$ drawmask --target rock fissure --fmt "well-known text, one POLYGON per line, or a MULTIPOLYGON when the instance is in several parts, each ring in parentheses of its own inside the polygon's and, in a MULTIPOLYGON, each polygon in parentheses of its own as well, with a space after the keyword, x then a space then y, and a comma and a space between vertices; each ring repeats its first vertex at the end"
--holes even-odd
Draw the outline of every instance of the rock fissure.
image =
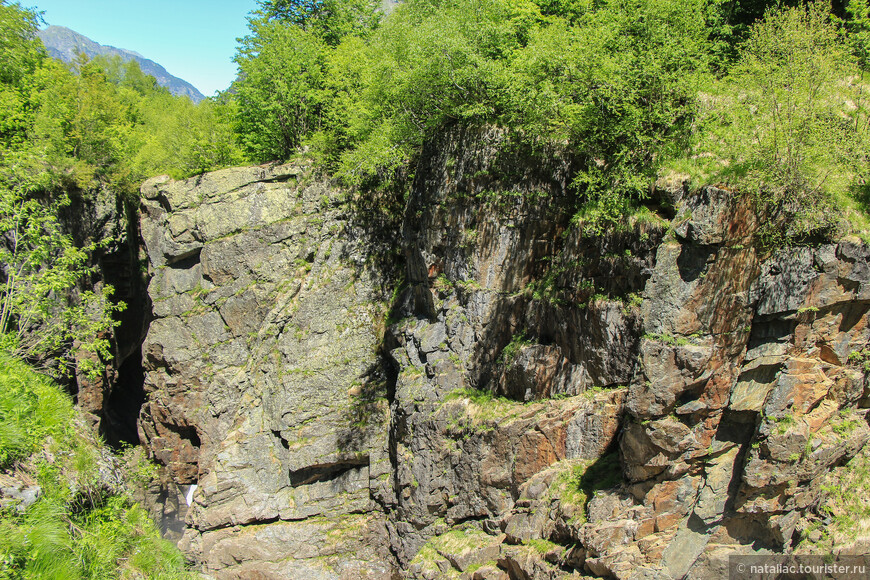
POLYGON ((291 486, 294 488, 315 483, 331 481, 335 480, 345 475, 351 470, 358 470, 364 467, 369 467, 369 458, 363 458, 325 464, 310 466, 297 470, 290 470, 289 475, 291 486))

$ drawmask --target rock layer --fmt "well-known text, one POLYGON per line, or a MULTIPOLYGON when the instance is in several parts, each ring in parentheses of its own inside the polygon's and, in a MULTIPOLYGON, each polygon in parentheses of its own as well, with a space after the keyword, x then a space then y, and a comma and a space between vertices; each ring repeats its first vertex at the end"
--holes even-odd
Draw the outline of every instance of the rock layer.
POLYGON ((166 467, 177 485, 197 485, 181 545, 203 569, 219 577, 238 577, 380 578, 389 573, 383 517, 372 510, 370 488, 389 473, 389 460, 383 453, 388 417, 385 379, 380 375, 379 350, 385 312, 379 274, 366 266, 366 243, 348 220, 347 207, 336 190, 308 178, 305 167, 281 166, 225 170, 178 183, 159 177, 143 185, 144 207, 142 227, 153 275, 149 290, 156 314, 143 347, 148 398, 140 417, 140 434, 154 457, 166 467))
POLYGON ((152 272, 150 291, 155 317, 143 348, 148 398, 140 417, 141 438, 177 485, 197 484, 181 545, 210 575, 231 578, 552 578, 594 576, 625 578, 719 578, 730 554, 800 549, 825 500, 821 480, 864 448, 869 438, 865 380, 870 302, 870 249, 856 240, 771 251, 755 244, 756 217, 748 200, 713 186, 690 192, 683 184, 657 190, 667 216, 642 215, 598 236, 575 224, 570 159, 554 150, 542 158, 508 145, 507 136, 496 129, 464 129, 446 134, 428 145, 417 167, 396 246, 404 253, 403 276, 384 268, 385 226, 359 219, 359 210, 303 166, 281 166, 228 170, 177 183, 161 177, 145 183, 142 228, 152 272))

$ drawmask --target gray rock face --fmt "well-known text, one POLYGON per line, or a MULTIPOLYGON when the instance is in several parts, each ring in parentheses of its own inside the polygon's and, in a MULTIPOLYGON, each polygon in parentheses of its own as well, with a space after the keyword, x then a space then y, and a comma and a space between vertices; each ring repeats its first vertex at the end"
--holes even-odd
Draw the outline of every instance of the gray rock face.
MULTIPOLYGON (((641 345, 641 368, 627 395, 627 408, 632 421, 622 432, 620 447, 625 473, 636 501, 631 509, 649 510, 649 523, 642 520, 634 540, 647 564, 655 565, 672 577, 720 578, 723 554, 740 552, 751 542, 779 551, 791 548, 820 500, 819 478, 837 464, 854 456, 870 437, 865 420, 851 422, 848 433, 839 426, 852 414, 863 392, 864 375, 849 362, 850 353, 862 350, 868 341, 867 316, 870 305, 861 293, 866 280, 866 249, 850 242, 811 248, 790 248, 761 256, 749 243, 754 223, 749 206, 708 187, 694 196, 679 199, 673 238, 659 247, 656 268, 646 288, 643 313, 646 336, 641 345), (696 492, 687 498, 677 491, 684 482, 691 482, 696 492), (665 549, 658 537, 667 538, 665 549)), ((611 546, 614 555, 628 548, 611 546)))
POLYGON ((317 182, 305 183, 305 167, 280 166, 226 170, 178 183, 159 177, 144 184, 142 230, 153 274, 149 288, 155 316, 143 348, 148 398, 140 416, 140 434, 154 457, 166 467, 177 485, 197 485, 181 545, 204 570, 218 577, 237 578, 257 569, 262 577, 389 578, 390 559, 385 549, 385 524, 372 505, 369 489, 390 472, 385 443, 389 413, 378 354, 385 313, 379 278, 365 266, 367 247, 347 219, 347 209, 337 192, 317 182))
MULTIPOLYGON (((390 328, 396 345, 390 352, 397 370, 390 443, 398 464, 390 487, 384 493, 393 549, 412 578, 431 578, 464 573, 467 563, 492 564, 494 569, 511 577, 554 578, 562 575, 558 563, 569 556, 566 548, 553 544, 554 551, 542 554, 525 542, 580 541, 580 526, 568 520, 583 513, 583 504, 537 499, 549 485, 597 461, 614 447, 623 412, 626 390, 636 371, 641 332, 639 309, 627 299, 652 274, 655 247, 663 232, 654 228, 591 238, 574 231, 566 235, 573 212, 567 187, 568 163, 557 151, 543 166, 520 156, 508 159, 496 155, 507 137, 495 130, 468 131, 434 144, 421 161, 403 226, 407 286, 399 302, 402 320, 390 328), (488 191, 512 191, 512 195, 489 197, 488 191), (530 507, 529 493, 541 508, 530 507), (454 545, 460 531, 467 540, 454 545)), ((574 553, 572 558, 582 570, 584 560, 574 553)))
POLYGON ((177 183, 161 177, 145 183, 142 229, 151 266, 154 319, 143 349, 148 397, 140 418, 141 437, 178 486, 197 484, 180 546, 213 577, 320 578, 565 578, 591 575, 624 579, 720 578, 729 554, 788 550, 817 517, 827 473, 856 455, 870 439, 864 366, 870 334, 870 250, 853 241, 769 252, 753 245, 757 221, 749 201, 719 188, 669 190, 676 214, 667 226, 633 223, 601 236, 589 236, 570 224, 575 208, 567 188, 571 162, 556 150, 543 162, 505 145, 506 135, 494 129, 464 129, 446 135, 429 145, 418 165, 401 227, 404 276, 382 268, 384 251, 340 193, 310 178, 305 167, 285 166, 228 170, 177 183), (388 305, 393 281, 403 278, 388 305))
POLYGON ((22 481, 18 478, 12 477, 4 474, 0 474, 0 506, 4 509, 10 509, 14 508, 17 512, 22 512, 35 503, 42 494, 41 487, 34 482, 29 482, 22 481))

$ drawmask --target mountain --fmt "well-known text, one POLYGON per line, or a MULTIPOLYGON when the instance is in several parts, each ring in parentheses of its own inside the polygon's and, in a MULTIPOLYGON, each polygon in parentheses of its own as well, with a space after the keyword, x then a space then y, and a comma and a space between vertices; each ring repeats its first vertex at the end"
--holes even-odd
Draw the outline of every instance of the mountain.
POLYGON ((144 73, 155 77, 159 85, 165 87, 173 94, 179 96, 187 96, 196 104, 205 98, 199 90, 189 83, 168 73, 161 65, 135 52, 110 46, 104 46, 70 29, 59 26, 50 26, 37 33, 51 56, 65 62, 72 62, 78 52, 84 53, 90 58, 100 55, 121 57, 125 61, 136 61, 144 73))

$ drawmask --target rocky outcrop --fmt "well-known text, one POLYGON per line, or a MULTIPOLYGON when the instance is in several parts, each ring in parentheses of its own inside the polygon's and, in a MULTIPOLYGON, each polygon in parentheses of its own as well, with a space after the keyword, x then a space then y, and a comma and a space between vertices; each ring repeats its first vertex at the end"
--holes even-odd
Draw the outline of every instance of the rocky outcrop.
POLYGON ((399 347, 391 351, 399 368, 392 432, 401 467, 395 475, 395 505, 388 505, 397 555, 412 577, 557 578, 569 572, 619 578, 719 578, 729 553, 793 550, 824 500, 819 478, 857 453, 870 437, 863 411, 864 372, 854 363, 867 344, 867 248, 853 242, 771 251, 756 246, 757 219, 749 200, 713 186, 690 192, 681 182, 657 192, 673 213, 669 224, 649 220, 593 239, 566 225, 572 209, 558 167, 530 167, 512 159, 519 182, 499 182, 499 155, 499 133, 463 135, 457 150, 448 142, 435 144, 420 173, 405 221, 405 248, 408 259, 407 321, 393 327, 399 347), (594 401, 596 423, 570 430, 574 398, 594 401), (483 409, 497 416, 489 430, 456 431, 451 425, 475 424, 483 409), (439 427, 445 412, 470 395, 467 412, 439 427), (566 415, 537 415, 537 401, 551 399, 566 415), (488 189, 514 193, 487 204, 488 189), (517 403, 482 399, 479 391, 505 396, 517 403), (500 435, 525 453, 504 453, 500 435), (452 542, 460 530, 467 541, 452 542))
POLYGON ((139 420, 143 440, 177 486, 195 485, 181 545, 204 570, 218 577, 323 578, 553 578, 595 576, 629 579, 720 578, 730 553, 790 552, 817 529, 829 501, 822 483, 864 448, 870 436, 866 418, 870 249, 856 240, 770 251, 756 244, 757 219, 749 200, 714 186, 691 191, 678 180, 655 191, 661 214, 642 213, 600 236, 576 225, 571 160, 560 152, 524 152, 496 129, 457 129, 428 144, 417 166, 398 237, 385 241, 374 234, 397 231, 359 218, 359 208, 300 165, 227 170, 178 183, 162 177, 145 183, 142 227, 151 266, 154 320, 143 348, 148 398, 139 420), (401 247, 404 263, 392 260, 383 258, 391 247, 401 247))
POLYGON ((646 226, 597 239, 589 238, 570 228, 572 196, 567 188, 571 165, 555 151, 548 164, 539 165, 520 153, 504 156, 506 135, 491 129, 450 136, 432 144, 420 167, 404 223, 404 245, 407 261, 407 287, 400 300, 399 314, 406 317, 391 328, 396 345, 390 352, 398 371, 392 418, 390 449, 398 460, 392 486, 383 500, 390 518, 392 544, 401 564, 419 577, 431 577, 432 571, 416 559, 429 538, 442 536, 454 526, 474 524, 477 529, 499 534, 508 523, 527 483, 554 465, 597 460, 614 446, 629 384, 635 372, 641 316, 628 297, 641 289, 652 268, 651 251, 664 231, 646 226))
POLYGON ((140 417, 140 435, 154 458, 165 466, 177 485, 196 485, 181 545, 202 568, 218 577, 383 578, 390 572, 383 515, 373 510, 370 490, 390 474, 390 462, 385 453, 388 416, 386 381, 380 370, 379 351, 385 314, 383 279, 366 264, 370 248, 364 232, 354 228, 340 192, 312 179, 304 166, 281 166, 227 170, 180 182, 158 177, 144 184, 142 228, 153 276, 149 288, 155 315, 143 348, 147 398, 140 417))
MULTIPOLYGON (((628 394, 628 419, 619 444, 628 485, 639 526, 633 537, 641 551, 635 563, 665 569, 671 577, 718 578, 727 554, 754 549, 789 550, 800 540, 799 521, 819 505, 821 490, 817 479, 837 464, 852 457, 870 438, 864 411, 856 408, 864 388, 864 375, 849 362, 850 353, 862 351, 867 342, 866 318, 870 305, 862 294, 868 255, 865 246, 849 242, 763 253, 752 245, 754 218, 747 204, 726 191, 708 188, 675 200, 685 217, 674 221, 674 237, 659 248, 656 270, 645 291, 641 369, 628 394), (672 526, 661 526, 662 511, 671 516, 672 526), (838 426, 848 420, 848 431, 838 426), (667 549, 659 549, 665 537, 667 549)), ((614 545, 604 554, 617 559, 627 548, 614 545)))

